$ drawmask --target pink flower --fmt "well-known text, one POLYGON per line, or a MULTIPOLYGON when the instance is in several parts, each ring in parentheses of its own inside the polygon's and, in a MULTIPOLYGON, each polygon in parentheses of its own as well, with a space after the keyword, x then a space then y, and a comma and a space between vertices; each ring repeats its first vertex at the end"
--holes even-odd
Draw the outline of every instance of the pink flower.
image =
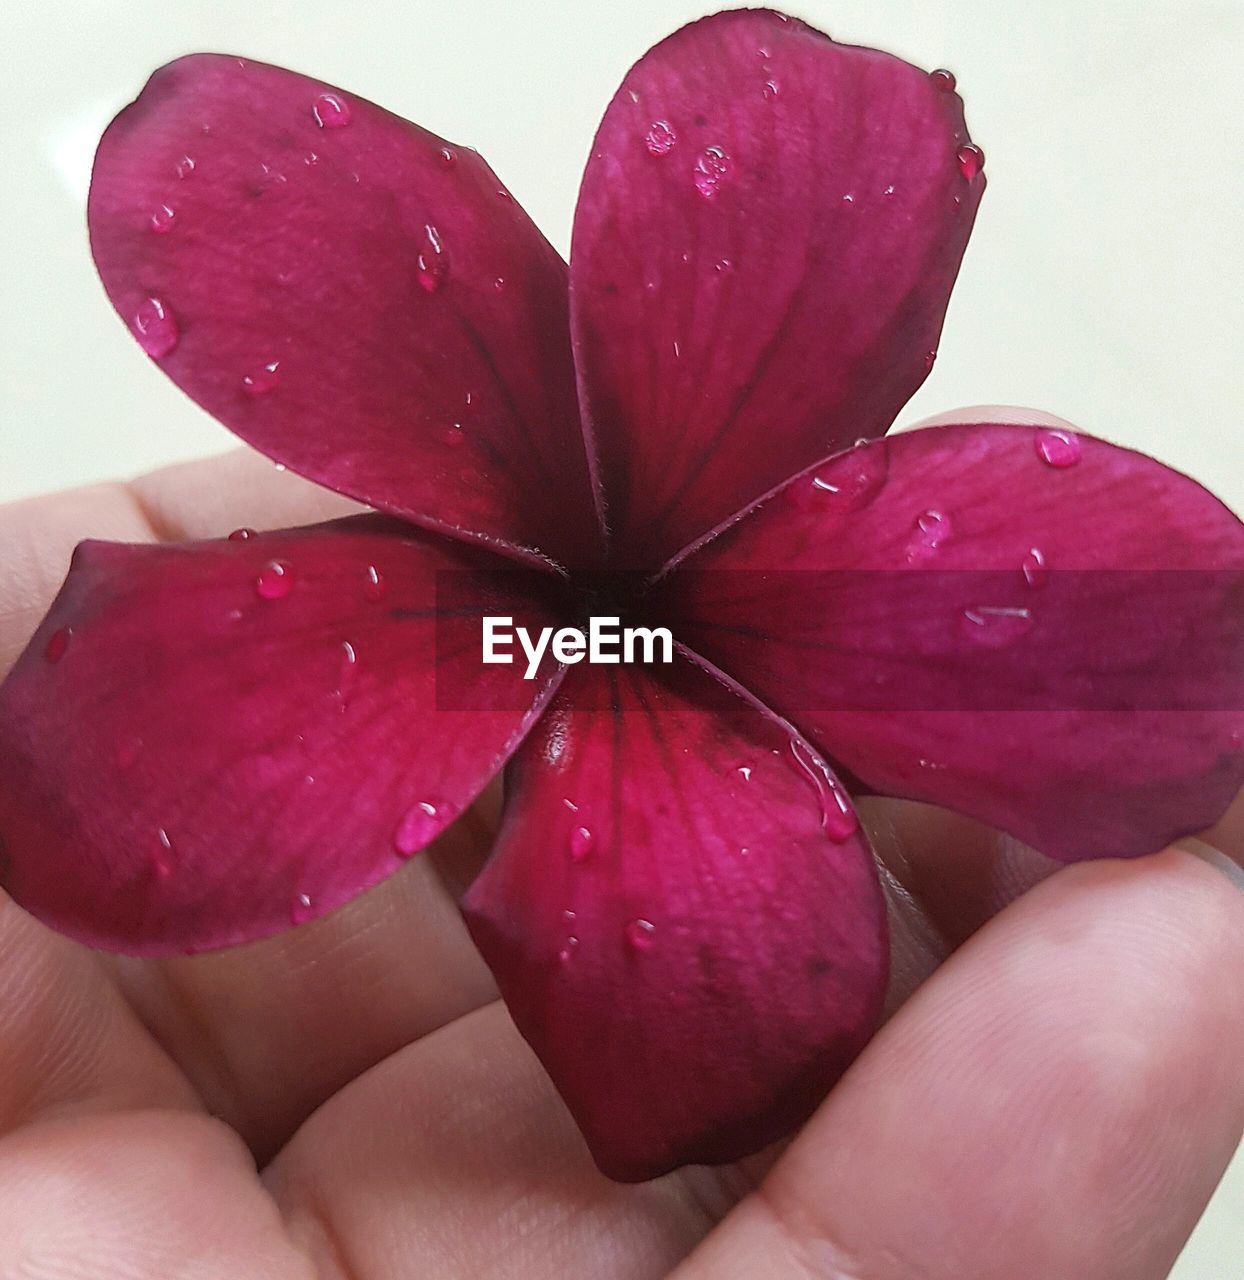
POLYGON ((465 899, 466 918, 520 1028, 541 1056, 606 1172, 625 1179, 756 1150, 806 1117, 876 1028, 887 978, 886 909, 871 853, 844 785, 932 801, 987 820, 1059 859, 1146 853, 1216 820, 1244 778, 1240 522, 1200 486, 1140 455, 1078 434, 969 422, 881 439, 932 363, 947 301, 985 182, 953 82, 763 10, 705 18, 662 42, 629 73, 605 115, 583 180, 569 270, 479 158, 340 90, 258 63, 200 54, 162 68, 104 135, 88 207, 93 248, 107 293, 144 348, 193 399, 270 458, 385 514, 180 547, 84 544, 52 609, 0 693, 0 822, 12 895, 49 924, 93 946, 149 955, 242 943, 328 911, 395 871, 447 826, 508 762, 505 812, 493 857, 465 899), (509 615, 530 628, 581 621, 592 609, 669 625, 682 645, 673 666, 520 667, 481 664, 480 615, 509 615))

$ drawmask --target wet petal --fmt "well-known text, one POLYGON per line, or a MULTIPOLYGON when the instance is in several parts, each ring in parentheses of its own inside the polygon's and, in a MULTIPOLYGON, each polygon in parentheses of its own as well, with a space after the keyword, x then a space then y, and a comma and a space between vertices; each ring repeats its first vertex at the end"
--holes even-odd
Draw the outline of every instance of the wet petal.
POLYGON ((600 127, 579 198, 572 255, 572 322, 586 418, 592 425, 620 557, 644 565, 657 563, 798 470, 860 438, 883 434, 931 367, 945 308, 984 185, 983 175, 966 178, 955 153, 968 142, 961 101, 919 70, 885 53, 837 44, 805 24, 767 11, 733 11, 692 24, 661 43, 628 74, 600 127))
POLYGON ((665 580, 663 591, 674 632, 796 722, 832 759, 872 789, 946 805, 989 822, 1059 859, 1145 854, 1214 822, 1244 781, 1244 526, 1200 485, 1146 457, 1072 432, 1022 426, 966 424, 916 431, 853 450, 804 475, 691 557, 665 580))
POLYGON ((520 1029, 534 1047, 578 1121, 601 1168, 616 1178, 637 1181, 686 1162, 730 1160, 761 1147, 803 1120, 863 1045, 878 1018, 887 965, 883 907, 869 850, 837 781, 788 728, 680 657, 675 668, 577 668, 513 765, 498 847, 466 899, 467 920, 520 1029))
POLYGON ((476 153, 453 146, 361 99, 282 69, 219 55, 192 55, 160 69, 104 134, 96 159, 89 204, 92 251, 109 297, 145 349, 183 390, 243 439, 295 471, 358 500, 431 527, 572 560, 589 558, 597 542, 575 394, 568 333, 565 265, 476 153))
POLYGON ((318 527, 175 547, 83 543, 56 603, 0 691, 0 842, 7 851, 4 886, 28 911, 88 945, 146 955, 247 942, 330 910, 398 868, 469 804, 506 760, 549 691, 546 679, 525 683, 517 666, 480 666, 480 612, 512 613, 544 626, 542 610, 521 594, 529 581, 549 576, 531 569, 491 570, 492 557, 376 516, 318 527))

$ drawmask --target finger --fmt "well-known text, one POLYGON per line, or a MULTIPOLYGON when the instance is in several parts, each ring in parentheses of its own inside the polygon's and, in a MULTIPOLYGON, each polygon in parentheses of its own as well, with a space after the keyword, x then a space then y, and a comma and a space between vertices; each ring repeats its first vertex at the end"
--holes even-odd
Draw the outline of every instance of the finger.
POLYGON ((0 1141, 0 1276, 9 1277, 167 1280, 171 1277, 228 1277, 232 1280, 314 1280, 310 1265, 291 1243, 274 1205, 261 1187, 246 1149, 226 1126, 202 1116, 151 1111, 122 1116, 100 1116, 50 1122, 0 1141))
POLYGON ((150 1036, 87 951, 45 929, 0 893, 0 1137, 31 1124, 62 1118, 145 1107, 192 1110, 200 1105, 192 1089, 150 1036))
MULTIPOLYGON (((412 1039, 492 997, 495 988, 436 872, 438 863, 460 880, 483 855, 492 834, 473 812, 456 825, 435 850, 333 917, 237 951, 164 962, 103 961, 133 1006, 212 1109, 236 1125, 260 1156, 271 1154, 315 1107, 345 1082, 412 1039)), ((170 467, 128 485, 108 485, 0 508, 0 542, 7 550, 0 572, 0 652, 5 662, 19 651, 58 587, 74 544, 88 536, 134 541, 219 536, 238 526, 283 526, 319 520, 355 509, 353 505, 274 467, 247 450, 202 462, 170 467)))
POLYGON ((957 953, 880 1034, 770 1174, 676 1274, 680 1280, 865 1275, 878 1280, 919 1275, 927 1280, 1035 1280, 1074 1275, 1079 1280, 1157 1280, 1165 1276, 1232 1154, 1244 1126, 1244 1081, 1237 1067, 1244 1048, 1244 1015, 1235 978, 1244 966, 1244 898, 1224 876, 1181 851, 1130 862, 1087 864, 1061 871, 1000 915, 957 953))
POLYGON ((645 1184, 617 1184, 600 1175, 565 1107, 501 1004, 495 1002, 411 1046, 349 1086, 313 1116, 264 1174, 294 1237, 325 1275, 458 1277, 589 1276, 604 1280, 656 1280, 687 1253, 733 1199, 744 1173, 693 1169, 645 1184))

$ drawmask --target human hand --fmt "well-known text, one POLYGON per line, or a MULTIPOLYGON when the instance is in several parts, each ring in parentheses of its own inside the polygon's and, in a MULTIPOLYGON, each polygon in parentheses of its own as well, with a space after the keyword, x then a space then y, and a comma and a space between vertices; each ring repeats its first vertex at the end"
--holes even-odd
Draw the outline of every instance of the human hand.
MULTIPOLYGON (((540 1066, 513 1028, 457 915, 455 898, 487 850, 491 816, 482 802, 425 856, 350 906, 283 936, 228 952, 156 962, 98 956, 47 931, 6 900, 0 907, 0 1277, 263 1280, 566 1276, 629 1280, 675 1274, 682 1280, 910 1280, 1147 1280, 1165 1275, 1244 1128, 1243 894, 1221 873, 1185 851, 1063 869, 971 822, 914 804, 863 800, 860 807, 891 878, 894 962, 890 1021, 790 1146, 726 1169, 688 1169, 640 1187, 601 1178, 540 1066)), ((0 671, 8 668, 44 611, 79 538, 149 539, 215 536, 239 525, 295 525, 345 512, 350 505, 242 453, 115 485, 0 510, 0 671)), ((1206 840, 1244 859, 1244 805, 1239 802, 1206 840)))

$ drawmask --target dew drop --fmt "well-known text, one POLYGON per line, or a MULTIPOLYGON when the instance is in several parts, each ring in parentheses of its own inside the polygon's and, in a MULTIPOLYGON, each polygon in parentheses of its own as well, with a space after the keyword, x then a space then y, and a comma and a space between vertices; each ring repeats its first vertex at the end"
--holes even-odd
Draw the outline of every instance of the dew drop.
POLYGON ((595 837, 593 833, 588 827, 580 825, 570 831, 568 846, 571 859, 576 863, 580 863, 586 860, 591 854, 595 846, 595 837))
POLYGON ((730 159, 719 146, 710 146, 701 154, 696 163, 694 175, 694 183, 699 194, 706 199, 715 199, 722 183, 730 173, 731 167, 730 159))
POLYGON ((895 193, 895 188, 892 184, 885 187, 882 194, 886 197, 889 198, 893 197, 895 193))
POLYGON ((929 77, 938 92, 951 93, 955 91, 957 82, 954 73, 942 67, 931 71, 929 77))
POLYGON ((339 703, 340 709, 344 711, 357 678, 358 670, 356 649, 349 641, 342 641, 336 693, 339 703))
POLYGON ((645 136, 645 144, 649 153, 655 156, 666 156, 672 151, 677 141, 676 133, 668 121, 664 120, 658 120, 651 124, 645 136))
POLYGON ((333 93, 325 93, 318 96, 313 103, 312 111, 317 124, 324 129, 338 129, 349 125, 351 117, 351 110, 348 104, 340 95, 333 93))
POLYGON ((166 309, 161 300, 151 297, 141 304, 133 316, 132 328, 143 351, 153 358, 159 359, 171 353, 176 346, 179 338, 179 332, 174 318, 166 309))
POLYGON ((948 540, 953 531, 950 519, 946 514, 930 508, 916 517, 906 551, 906 558, 909 563, 916 563, 926 559, 948 540))
POLYGON ((272 601, 283 598, 289 594, 293 585, 292 569, 288 563, 274 560, 270 562, 261 570, 254 583, 256 594, 262 599, 272 601))
POLYGON ((1020 607, 974 606, 963 610, 961 617, 961 630, 966 637, 975 643, 987 648, 1004 648, 1014 643, 1029 631, 1033 624, 1033 615, 1028 609, 1020 607))
POLYGON ((956 152, 956 158, 959 169, 965 179, 972 180, 981 172, 985 163, 984 153, 980 147, 972 143, 967 143, 960 146, 956 152))
POLYGON ((855 197, 853 193, 845 193, 842 198, 843 203, 853 204, 855 201, 855 197))
POLYGON ((655 940, 655 926, 650 920, 643 918, 636 918, 628 923, 625 928, 625 938, 628 944, 633 950, 643 952, 651 949, 655 940))
POLYGON ((730 274, 733 270, 733 262, 729 259, 720 259, 715 264, 715 269, 718 273, 725 274, 730 274))
POLYGON ((778 95, 779 91, 779 85, 773 80, 768 80, 762 87, 762 96, 765 100, 770 101, 774 100, 778 95))
POLYGON ((455 422, 443 431, 443 437, 446 444, 455 448, 459 447, 466 441, 466 435, 461 422, 455 422))
POLYGON ((924 362, 926 373, 932 370, 936 361, 938 353, 935 348, 926 352, 924 362))
POLYGON ((304 163, 308 166, 315 166, 319 161, 318 153, 313 151, 307 153, 304 157, 304 163))
POLYGON ((1040 549, 1032 548, 1024 557, 1021 567, 1025 581, 1031 588, 1038 588, 1044 585, 1049 575, 1049 569, 1044 555, 1040 549))
POLYGON ((246 541, 255 536, 255 530, 246 527, 242 527, 233 530, 228 536, 228 540, 236 542, 246 541))
POLYGON ((565 964, 569 962, 573 957, 579 945, 579 940, 577 936, 573 935, 569 935, 566 939, 564 944, 558 954, 559 963, 565 964))
POLYGON ((753 766, 746 764, 742 764, 735 767, 734 772, 743 782, 750 782, 753 774, 753 766))
POLYGON ((842 843, 858 830, 858 821, 848 796, 820 758, 814 755, 804 743, 797 739, 791 739, 790 746, 791 754, 797 766, 816 792, 821 812, 821 825, 827 836, 836 843, 842 843))
POLYGON ((496 277, 493 282, 494 288, 499 292, 505 289, 506 283, 504 277, 496 277))
POLYGON ((68 627, 63 627, 54 631, 48 639, 45 649, 45 657, 47 662, 51 664, 59 663, 67 651, 72 635, 72 630, 68 627))
POLYGON ((417 257, 417 278, 423 289, 429 293, 437 291, 443 284, 448 271, 448 263, 440 235, 435 226, 429 224, 425 226, 426 245, 417 257))
POLYGON ((889 453, 885 441, 859 441, 851 452, 832 466, 813 473, 801 487, 807 500, 804 506, 831 509, 858 510, 872 502, 884 487, 889 475, 889 453))
POLYGON ((1034 438, 1034 448, 1041 461, 1056 469, 1065 469, 1074 465, 1080 460, 1082 448, 1078 435, 1065 430, 1045 429, 1037 432, 1034 438))
POLYGON ((373 600, 379 600, 385 595, 386 589, 383 576, 375 564, 369 564, 366 569, 364 575, 363 592, 366 598, 373 600))
POLYGON ((447 169, 455 168, 457 161, 457 155, 450 147, 446 146, 439 149, 439 159, 442 166, 447 169))
POLYGON ((158 878, 166 879, 172 874, 173 843, 166 829, 162 827, 158 829, 151 863, 152 869, 158 878))
POLYGON ((176 176, 180 179, 185 180, 192 175, 196 167, 196 162, 190 155, 183 155, 177 162, 175 166, 176 176))
POLYGON ((292 924, 297 925, 307 922, 312 918, 314 911, 311 897, 305 893, 298 893, 290 905, 289 917, 292 924))
POLYGON ((393 842, 396 851, 401 858, 413 857, 447 824, 450 814, 447 806, 440 802, 424 800, 413 804, 402 817, 394 833, 393 842))
POLYGON ((275 389, 279 381, 279 361, 271 361, 243 377, 242 382, 247 393, 254 397, 263 396, 275 389))
POLYGON ((176 216, 173 208, 167 205, 160 205, 151 215, 149 224, 152 231, 158 233, 165 233, 171 230, 176 216))

